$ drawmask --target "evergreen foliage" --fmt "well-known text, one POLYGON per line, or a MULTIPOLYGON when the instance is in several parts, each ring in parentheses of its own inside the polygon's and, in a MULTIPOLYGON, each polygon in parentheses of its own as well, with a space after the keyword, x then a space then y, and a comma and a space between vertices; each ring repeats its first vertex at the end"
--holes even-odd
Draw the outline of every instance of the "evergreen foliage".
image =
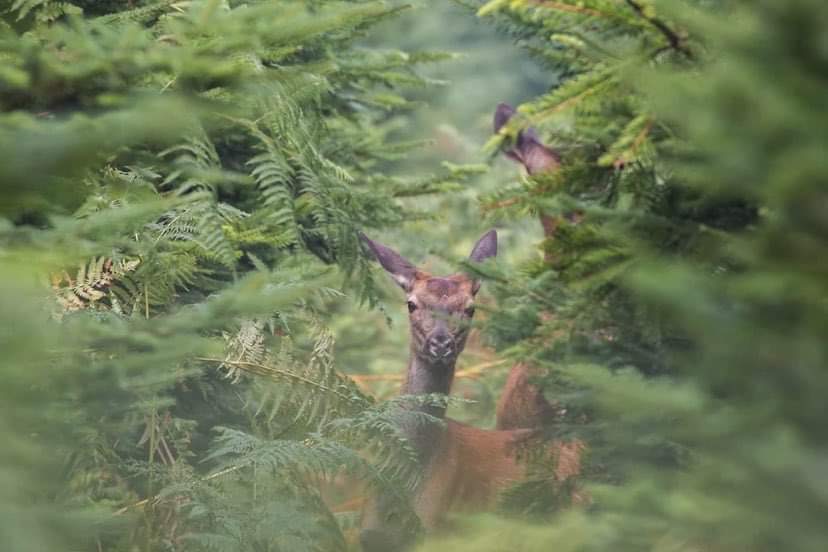
POLYGON ((0 224, 0 346, 3 350, 0 433, 7 444, 0 456, 1 508, 0 539, 4 550, 343 550, 348 519, 335 516, 319 495, 322 482, 344 472, 376 488, 393 488, 401 506, 416 476, 415 456, 395 429, 403 413, 396 403, 378 405, 335 367, 334 339, 321 312, 344 297, 376 305, 375 284, 357 241, 357 229, 384 227, 423 215, 402 207, 396 198, 443 191, 470 171, 454 165, 432 178, 391 179, 385 168, 413 145, 389 141, 389 116, 410 106, 404 90, 429 83, 415 68, 445 55, 369 49, 356 45, 369 29, 400 11, 381 2, 87 1, 20 0, 0 10, 0 180, 4 185, 0 224))
MULTIPOLYGON (((498 157, 530 126, 561 156, 561 170, 497 183, 498 170, 475 190, 461 185, 486 167, 448 163, 424 176, 399 160, 423 142, 400 130, 440 83, 465 100, 463 79, 484 87, 487 71, 422 73, 421 65, 457 59, 431 49, 434 30, 395 38, 395 44, 428 43, 425 51, 393 51, 376 27, 405 9, 379 0, 10 0, 0 7, 0 393, 0 549, 16 551, 302 551, 350 550, 358 510, 331 500, 328 483, 348 478, 386 496, 411 532, 419 527, 407 499, 419 476, 417 456, 396 428, 428 420, 404 407, 414 401, 445 406, 446 396, 404 397, 380 403, 340 370, 402 369, 400 339, 384 349, 373 324, 400 317, 382 306, 383 288, 359 246, 357 229, 397 230, 403 253, 419 260, 427 248, 455 262, 481 230, 479 212, 501 227, 506 254, 522 255, 541 214, 557 222, 533 257, 510 270, 510 261, 475 267, 498 300, 480 299, 478 320, 491 351, 474 335, 463 358, 477 358, 473 382, 460 390, 484 399, 460 418, 491 419, 491 402, 511 361, 529 362, 560 414, 540 438, 582 438, 590 447, 585 464, 591 506, 575 509, 553 477, 554 463, 529 445, 530 477, 504 495, 500 516, 465 517, 451 534, 427 540, 424 550, 823 550, 826 539, 824 402, 828 281, 825 173, 826 8, 820 1, 748 2, 741 0, 455 0, 475 25, 490 24, 525 48, 539 65, 531 70, 502 52, 503 38, 492 42, 491 64, 514 64, 516 96, 550 82, 553 88, 524 103, 484 150, 498 157), (468 208, 479 191, 479 211, 468 208)), ((438 111, 442 131, 460 121, 464 152, 476 127, 495 108, 468 101, 456 122, 445 107, 438 111)), ((420 18, 471 40, 457 17, 427 5, 420 18)), ((451 145, 438 151, 453 161, 472 159, 451 145)))
MULTIPOLYGON (((563 165, 557 173, 526 178, 483 202, 483 207, 503 217, 548 214, 561 218, 556 233, 542 245, 548 260, 528 262, 521 274, 489 273, 490 278, 503 282, 500 305, 487 327, 495 343, 507 353, 546 369, 547 396, 569 407, 567 416, 549 429, 552 435, 580 435, 591 445, 592 508, 560 514, 538 526, 490 517, 468 521, 466 532, 423 549, 500 550, 506 548, 576 550, 820 550, 825 543, 824 434, 819 425, 826 382, 825 309, 825 229, 824 152, 828 143, 823 102, 825 57, 819 31, 828 14, 822 3, 806 0, 784 3, 663 1, 653 2, 516 2, 469 3, 483 16, 496 19, 545 62, 563 69, 562 85, 525 105, 489 146, 508 146, 520 130, 532 125, 561 154, 563 165)), ((532 512, 545 492, 523 486, 509 496, 509 507, 532 512)))

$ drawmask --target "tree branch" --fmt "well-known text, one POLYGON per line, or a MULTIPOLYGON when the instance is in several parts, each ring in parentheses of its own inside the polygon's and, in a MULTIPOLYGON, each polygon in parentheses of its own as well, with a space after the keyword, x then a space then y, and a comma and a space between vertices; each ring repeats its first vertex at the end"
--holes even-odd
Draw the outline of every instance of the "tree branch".
POLYGON ((599 17, 606 17, 611 15, 597 10, 560 2, 545 0, 530 0, 531 3, 545 8, 572 13, 588 15, 599 17))
MULTIPOLYGON (((507 360, 496 360, 479 364, 456 372, 455 379, 462 378, 475 378, 480 376, 482 372, 494 367, 500 366, 508 362, 507 360)), ((404 374, 392 373, 394 374, 351 374, 350 378, 360 384, 373 381, 396 381, 404 379, 404 374)))
POLYGON ((645 14, 643 7, 635 0, 624 0, 639 16, 647 21, 662 33, 668 41, 671 48, 682 53, 690 59, 694 58, 692 51, 685 45, 683 39, 664 22, 656 17, 651 17, 645 14))

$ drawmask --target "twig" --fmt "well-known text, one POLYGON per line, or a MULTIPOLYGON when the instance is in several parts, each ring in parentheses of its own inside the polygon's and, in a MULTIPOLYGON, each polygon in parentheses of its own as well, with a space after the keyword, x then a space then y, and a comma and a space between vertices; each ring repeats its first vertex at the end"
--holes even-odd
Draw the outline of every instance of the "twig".
POLYGON ((653 119, 648 119, 645 125, 639 133, 637 134, 630 147, 615 160, 613 164, 616 168, 623 168, 627 162, 624 158, 626 153, 628 152, 632 155, 634 155, 642 144, 651 130, 653 125, 653 119))
POLYGON ((487 211, 507 207, 516 204, 521 200, 518 198, 510 198, 487 204, 482 206, 484 211, 487 211))
POLYGON ((656 17, 651 17, 645 14, 643 7, 635 0, 625 0, 628 5, 642 18, 647 21, 662 33, 668 41, 670 45, 673 49, 682 53, 690 59, 694 57, 692 51, 683 44, 683 39, 664 22, 656 17))
POLYGON ((210 362, 214 362, 220 364, 227 364, 238 367, 248 372, 260 375, 269 376, 278 376, 299 381, 327 392, 335 395, 348 402, 354 402, 354 398, 348 395, 321 383, 292 372, 257 363, 244 361, 231 361, 218 358, 196 357, 195 360, 210 362))
POLYGON ((586 97, 599 91, 606 83, 609 79, 609 76, 605 76, 602 79, 578 94, 567 99, 558 104, 543 110, 529 117, 530 123, 536 123, 545 117, 562 110, 566 109, 572 105, 577 103, 586 97))
POLYGON ((351 498, 332 507, 330 512, 337 513, 342 513, 352 511, 360 510, 364 505, 367 499, 365 496, 356 496, 358 497, 351 498))
POLYGON ((531 0, 531 3, 542 7, 554 10, 595 16, 600 17, 607 17, 611 15, 597 10, 555 1, 545 0, 531 0))
MULTIPOLYGON (((471 378, 479 376, 482 372, 490 368, 504 364, 508 361, 506 360, 498 360, 482 363, 459 371, 455 374, 455 378, 471 378)), ((356 374, 349 376, 358 383, 363 383, 373 381, 398 381, 404 379, 404 374, 356 374)))
POLYGON ((460 371, 455 374, 455 378, 473 378, 479 376, 484 371, 490 368, 502 365, 507 363, 507 360, 498 360, 479 364, 460 371))
POLYGON ((127 512, 128 510, 139 507, 146 504, 152 500, 158 499, 157 495, 150 498, 147 498, 126 506, 125 506, 113 513, 113 516, 118 516, 123 514, 127 512))
MULTIPOLYGON (((153 496, 125 506, 113 513, 113 516, 117 516, 122 515, 131 509, 133 509, 147 504, 152 501, 157 501, 160 497, 160 495, 155 495, 153 496)), ((202 482, 211 480, 216 478, 238 470, 245 466, 232 466, 230 467, 205 477, 201 478, 202 482)))
POLYGON ((651 130, 653 125, 653 119, 648 119, 646 124, 636 137, 632 145, 632 151, 635 152, 641 145, 644 141, 651 130))

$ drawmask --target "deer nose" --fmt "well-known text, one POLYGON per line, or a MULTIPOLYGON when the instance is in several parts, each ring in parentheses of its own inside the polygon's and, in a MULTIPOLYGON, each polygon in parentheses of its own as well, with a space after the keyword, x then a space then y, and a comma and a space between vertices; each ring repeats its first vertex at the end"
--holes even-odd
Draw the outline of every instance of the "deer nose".
POLYGON ((444 358, 450 355, 453 351, 453 341, 450 335, 444 334, 437 334, 430 337, 428 341, 428 347, 429 351, 433 357, 444 358))

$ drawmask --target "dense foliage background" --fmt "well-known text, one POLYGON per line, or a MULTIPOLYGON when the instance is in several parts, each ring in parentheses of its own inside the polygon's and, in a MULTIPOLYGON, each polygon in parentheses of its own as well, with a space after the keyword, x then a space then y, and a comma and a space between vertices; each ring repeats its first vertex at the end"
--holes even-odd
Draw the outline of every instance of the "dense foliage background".
POLYGON ((296 1, 16 0, 0 5, 0 374, 0 544, 3 550, 351 550, 359 508, 323 483, 344 476, 396 495, 402 508, 417 477, 416 457, 395 430, 402 415, 394 400, 407 353, 403 300, 358 247, 360 229, 437 272, 454 270, 480 232, 494 224, 501 234, 500 262, 487 268, 478 328, 461 359, 455 393, 474 401, 451 404, 450 415, 486 427, 510 364, 519 360, 535 366, 547 397, 566 412, 543 432, 550 438, 578 436, 590 445, 583 476, 592 504, 570 508, 551 482, 554 467, 540 462, 531 480, 505 493, 498 515, 466 516, 450 534, 426 538, 422 548, 472 550, 823 550, 828 503, 825 413, 828 315, 828 220, 826 83, 828 9, 818 0, 510 1, 427 3, 296 1), (562 157, 561 170, 526 178, 501 154, 530 125, 562 157), (493 137, 490 118, 499 100, 519 104, 517 115, 493 137), (555 231, 542 233, 539 216, 555 219, 555 231))

